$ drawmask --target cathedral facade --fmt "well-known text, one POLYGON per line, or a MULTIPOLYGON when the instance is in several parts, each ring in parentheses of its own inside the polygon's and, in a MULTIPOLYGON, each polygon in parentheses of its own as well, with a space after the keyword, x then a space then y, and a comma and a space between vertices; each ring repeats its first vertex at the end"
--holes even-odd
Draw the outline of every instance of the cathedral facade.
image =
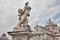
POLYGON ((50 18, 48 22, 44 27, 37 25, 34 27, 33 36, 33 40, 60 40, 60 27, 56 26, 58 25, 56 24, 52 21, 51 20, 50 18))
POLYGON ((29 11, 30 13, 31 7, 27 4, 30 2, 26 2, 28 3, 25 3, 25 7, 23 9, 19 9, 18 11, 19 15, 18 13, 19 19, 19 24, 18 22, 17 27, 15 27, 14 26, 13 31, 7 33, 12 36, 12 40, 59 40, 60 38, 60 27, 57 27, 59 26, 52 21, 51 20, 50 18, 49 20, 45 26, 44 27, 37 25, 35 26, 33 32, 31 29, 30 25, 28 23, 28 18, 26 18, 30 16, 29 11))

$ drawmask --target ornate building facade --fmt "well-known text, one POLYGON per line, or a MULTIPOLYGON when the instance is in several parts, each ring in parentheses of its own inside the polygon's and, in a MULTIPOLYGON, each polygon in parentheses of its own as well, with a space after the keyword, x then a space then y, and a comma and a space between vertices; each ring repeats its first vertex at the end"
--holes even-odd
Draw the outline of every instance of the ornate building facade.
POLYGON ((56 24, 52 21, 51 20, 50 18, 48 22, 44 27, 37 25, 35 26, 33 32, 31 29, 29 24, 28 23, 28 17, 31 15, 29 13, 31 9, 30 5, 29 7, 28 4, 30 2, 26 2, 28 3, 25 3, 25 7, 23 9, 19 9, 18 11, 19 15, 18 13, 19 19, 19 24, 18 22, 17 27, 15 27, 14 26, 13 31, 7 33, 12 36, 13 40, 59 40, 60 38, 60 27, 56 26, 58 25, 56 24))

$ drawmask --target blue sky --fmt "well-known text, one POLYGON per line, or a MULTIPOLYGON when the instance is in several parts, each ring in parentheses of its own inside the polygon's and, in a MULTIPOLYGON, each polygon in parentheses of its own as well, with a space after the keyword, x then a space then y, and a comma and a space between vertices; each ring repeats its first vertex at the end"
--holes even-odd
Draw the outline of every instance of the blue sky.
POLYGON ((17 10, 20 8, 23 8, 24 7, 24 3, 28 1, 29 1, 29 4, 31 7, 32 8, 30 12, 29 23, 30 27, 31 25, 32 30, 36 25, 45 26, 45 24, 49 21, 47 20, 52 19, 52 21, 59 25, 60 25, 60 0, 0 0, 0 34, 5 33, 3 32, 11 31, 15 26, 16 28, 16 26, 18 22, 18 14, 17 16, 18 12, 17 10))

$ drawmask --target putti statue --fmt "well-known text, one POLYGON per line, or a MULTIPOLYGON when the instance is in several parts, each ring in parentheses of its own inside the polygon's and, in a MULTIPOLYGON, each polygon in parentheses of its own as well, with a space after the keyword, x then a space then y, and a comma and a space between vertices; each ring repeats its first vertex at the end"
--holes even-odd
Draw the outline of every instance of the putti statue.
POLYGON ((13 40, 30 40, 30 39, 32 36, 33 35, 30 27, 28 24, 28 17, 31 15, 29 13, 31 9, 30 5, 29 7, 28 4, 30 2, 26 2, 24 8, 22 10, 21 7, 18 11, 19 21, 16 28, 15 26, 13 29, 13 31, 7 33, 12 36, 13 40))
POLYGON ((18 10, 19 22, 17 25, 18 29, 22 30, 20 29, 24 30, 21 28, 24 28, 26 32, 28 28, 28 30, 30 30, 30 26, 28 24, 28 17, 31 15, 29 13, 31 9, 30 5, 29 7, 28 4, 30 2, 26 2, 25 5, 25 6, 22 10, 21 8, 18 10), (27 29, 25 29, 25 28, 26 28, 27 29))

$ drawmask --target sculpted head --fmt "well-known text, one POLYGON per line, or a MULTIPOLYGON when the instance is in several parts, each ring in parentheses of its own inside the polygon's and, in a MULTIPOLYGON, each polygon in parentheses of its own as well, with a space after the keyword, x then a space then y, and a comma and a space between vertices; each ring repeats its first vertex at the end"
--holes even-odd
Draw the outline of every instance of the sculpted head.
POLYGON ((30 11, 31 9, 30 5, 29 7, 28 5, 27 10, 30 11))
POLYGON ((28 5, 29 2, 26 2, 25 5, 28 5))
POLYGON ((22 13, 22 9, 20 9, 19 8, 18 13, 22 13))

